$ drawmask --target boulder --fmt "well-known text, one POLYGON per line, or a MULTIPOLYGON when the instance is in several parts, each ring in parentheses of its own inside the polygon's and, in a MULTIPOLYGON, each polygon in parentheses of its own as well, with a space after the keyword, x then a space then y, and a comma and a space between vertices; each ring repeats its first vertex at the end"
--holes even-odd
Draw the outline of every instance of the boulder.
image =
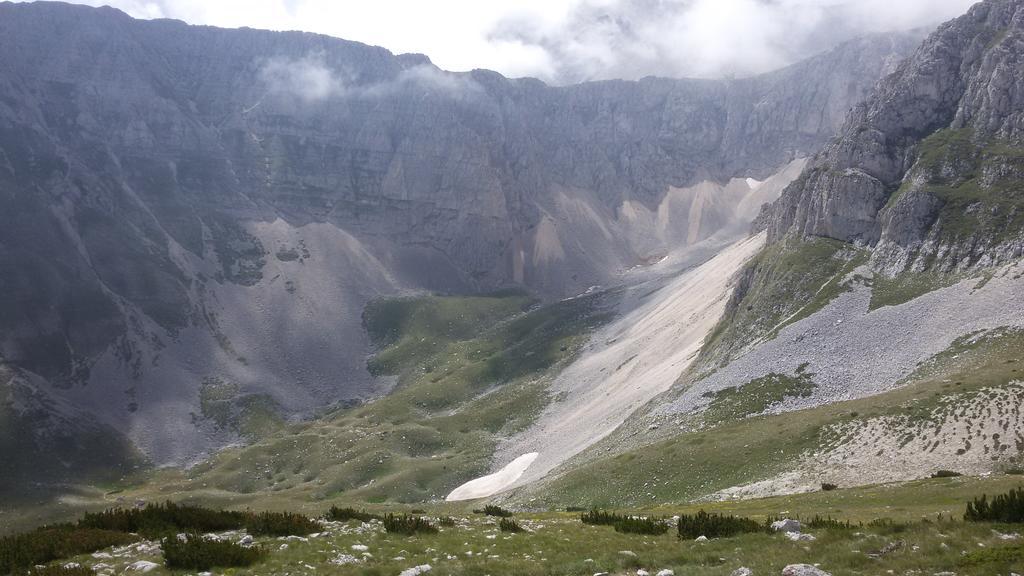
POLYGON ((778 532, 795 532, 799 533, 801 529, 801 525, 799 521, 787 518, 773 522, 771 525, 771 530, 778 532))
POLYGON ((822 570, 815 566, 808 564, 792 564, 787 566, 781 571, 782 576, 831 576, 831 574, 822 570))
POLYGON ((159 565, 153 562, 144 560, 140 560, 131 564, 126 567, 126 571, 139 572, 145 573, 159 567, 159 565))

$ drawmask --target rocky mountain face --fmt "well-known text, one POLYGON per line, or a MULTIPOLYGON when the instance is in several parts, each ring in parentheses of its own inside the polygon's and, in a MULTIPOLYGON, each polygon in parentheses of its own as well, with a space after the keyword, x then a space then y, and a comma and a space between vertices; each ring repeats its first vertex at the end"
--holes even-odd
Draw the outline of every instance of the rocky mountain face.
POLYGON ((1024 171, 1024 5, 1014 0, 993 0, 977 4, 964 16, 941 26, 895 73, 883 81, 873 96, 855 108, 835 139, 813 160, 803 175, 761 219, 773 242, 792 232, 800 236, 821 236, 877 247, 874 257, 877 267, 892 275, 906 270, 949 271, 1010 261, 1021 256, 1024 246, 1024 193, 1020 184, 1024 171))
MULTIPOLYGON (((209 448, 238 440, 252 415, 285 418, 384 390, 364 369, 370 344, 359 322, 365 302, 413 289, 468 293, 519 285, 547 297, 560 297, 614 281, 618 272, 737 224, 745 194, 716 195, 698 185, 745 177, 763 179, 818 149, 834 135, 844 116, 916 43, 913 33, 854 41, 787 69, 748 79, 713 81, 650 79, 556 87, 481 70, 458 74, 442 72, 421 55, 393 55, 383 49, 311 34, 195 27, 174 21, 136 21, 113 9, 42 3, 0 5, 0 243, 0 358, 11 371, 9 389, 74 407, 128 436, 158 463, 186 462, 209 448)), ((798 220, 780 209, 776 232, 798 220)), ((897 180, 898 169, 885 163, 884 182, 897 180)), ((983 116, 963 117, 963 124, 981 125, 983 116)), ((16 412, 26 403, 12 400, 3 409, 16 412)), ((988 123, 987 134, 1014 135, 988 123)), ((50 436, 40 433, 35 449, 42 451, 50 436)), ((858 114, 883 106, 874 100, 858 114)))

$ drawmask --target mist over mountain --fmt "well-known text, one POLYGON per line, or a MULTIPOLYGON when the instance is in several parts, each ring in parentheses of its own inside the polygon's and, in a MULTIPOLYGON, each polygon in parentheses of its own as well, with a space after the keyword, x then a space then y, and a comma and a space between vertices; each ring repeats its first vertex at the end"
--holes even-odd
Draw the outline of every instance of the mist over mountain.
POLYGON ((769 72, 825 52, 848 40, 872 34, 932 29, 940 23, 963 13, 974 0, 905 0, 898 2, 875 0, 545 0, 474 2, 451 0, 412 4, 401 0, 340 4, 324 0, 279 0, 202 2, 195 0, 89 0, 77 3, 114 6, 137 18, 176 18, 193 24, 308 31, 379 45, 395 52, 425 53, 444 70, 492 69, 510 77, 535 77, 560 86, 588 80, 622 79, 636 80, 645 76, 718 78, 742 77, 769 72))

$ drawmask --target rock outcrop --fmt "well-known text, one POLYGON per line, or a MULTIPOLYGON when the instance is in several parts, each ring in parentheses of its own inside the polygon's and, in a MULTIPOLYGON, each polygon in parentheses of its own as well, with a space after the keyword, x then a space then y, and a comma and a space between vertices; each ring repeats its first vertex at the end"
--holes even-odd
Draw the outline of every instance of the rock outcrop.
POLYGON ((989 0, 975 5, 967 14, 938 28, 866 102, 854 108, 837 136, 759 220, 773 242, 790 233, 802 236, 823 236, 877 247, 875 263, 892 274, 909 268, 949 270, 1008 261, 1021 255, 1024 205, 1020 184, 1024 171, 1024 5, 1018 0, 989 0))

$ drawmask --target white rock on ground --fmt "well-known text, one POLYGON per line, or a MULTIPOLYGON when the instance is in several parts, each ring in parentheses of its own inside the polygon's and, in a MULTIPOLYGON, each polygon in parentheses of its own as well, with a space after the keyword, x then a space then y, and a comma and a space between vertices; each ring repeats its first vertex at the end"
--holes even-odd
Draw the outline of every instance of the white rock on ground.
POLYGON ((781 571, 782 576, 831 576, 831 574, 822 570, 815 566, 807 564, 792 564, 787 566, 781 571))
POLYGON ((753 576, 753 571, 746 567, 740 567, 732 572, 729 576, 753 576))
POLYGON ((159 567, 159 565, 153 562, 144 560, 140 560, 131 564, 126 567, 126 571, 130 571, 141 572, 145 573, 150 571, 159 567))
POLYGON ((670 569, 663 569, 658 572, 657 572, 655 576, 674 576, 674 571, 670 569))
POLYGON ((778 532, 795 532, 799 533, 801 529, 801 525, 799 521, 788 518, 772 522, 771 527, 772 530, 778 532))
POLYGON ((398 576, 418 576, 425 573, 429 572, 433 569, 428 563, 423 565, 419 565, 402 571, 398 576))

